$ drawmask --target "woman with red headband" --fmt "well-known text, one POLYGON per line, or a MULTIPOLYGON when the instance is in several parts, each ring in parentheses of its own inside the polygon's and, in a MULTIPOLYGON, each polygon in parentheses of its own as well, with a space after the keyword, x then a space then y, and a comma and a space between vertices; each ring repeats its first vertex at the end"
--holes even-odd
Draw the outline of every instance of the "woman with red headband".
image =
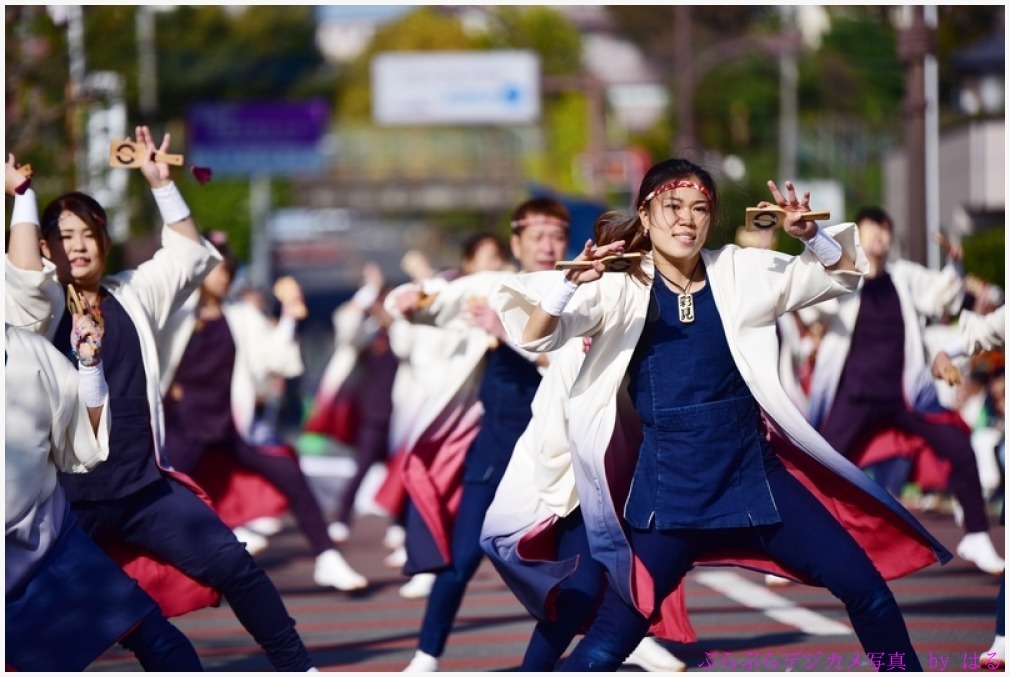
POLYGON ((784 195, 769 181, 777 205, 787 211, 784 230, 807 245, 800 256, 730 245, 714 251, 703 248, 719 209, 715 184, 708 172, 685 159, 671 159, 651 167, 640 188, 634 217, 613 220, 600 247, 588 241, 577 259, 589 262, 586 267, 517 276, 506 282, 492 301, 509 336, 525 350, 555 351, 574 337, 592 337, 592 343, 570 392, 568 428, 578 494, 593 557, 606 568, 609 585, 591 627, 563 666, 564 670, 614 671, 631 652, 694 564, 736 564, 826 587, 844 603, 869 660, 901 661, 907 670, 922 670, 900 611, 885 581, 951 557, 882 487, 831 449, 806 421, 779 383, 775 321, 780 314, 855 290, 867 266, 851 223, 824 230, 801 215, 810 210, 809 193, 799 196, 790 182, 784 195), (606 274, 598 259, 624 251, 643 254, 626 272, 606 274))

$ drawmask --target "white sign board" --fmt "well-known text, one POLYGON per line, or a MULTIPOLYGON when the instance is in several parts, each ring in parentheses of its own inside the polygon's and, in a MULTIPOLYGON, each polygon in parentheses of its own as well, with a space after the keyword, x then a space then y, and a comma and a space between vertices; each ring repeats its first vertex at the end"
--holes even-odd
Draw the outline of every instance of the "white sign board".
POLYGON ((456 52, 388 52, 377 55, 372 62, 372 110, 375 123, 387 125, 493 124, 530 124, 538 119, 540 112, 540 85, 539 62, 537 55, 529 51, 460 51, 456 52))

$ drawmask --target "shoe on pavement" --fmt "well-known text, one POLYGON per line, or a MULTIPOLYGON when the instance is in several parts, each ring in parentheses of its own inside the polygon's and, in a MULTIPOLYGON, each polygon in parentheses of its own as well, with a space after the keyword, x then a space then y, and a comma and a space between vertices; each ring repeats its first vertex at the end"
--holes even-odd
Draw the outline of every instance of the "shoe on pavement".
POLYGON ((434 672, 438 671, 439 664, 439 660, 435 657, 418 650, 408 665, 402 672, 434 672))
POLYGON ((364 589, 369 585, 366 578, 351 568, 337 550, 331 549, 319 555, 316 559, 314 573, 314 580, 317 585, 334 587, 342 591, 350 591, 364 589))
POLYGON ((330 540, 336 543, 344 543, 349 539, 350 533, 350 529, 347 524, 340 522, 334 522, 329 525, 327 530, 330 540))
POLYGON ((393 551, 384 558, 384 564, 387 568, 394 569, 401 569, 407 561, 407 554, 405 548, 402 546, 393 551))
POLYGON ((265 537, 242 526, 239 526, 232 530, 237 539, 244 544, 248 552, 254 556, 265 550, 268 545, 268 539, 265 537))
POLYGON ((686 664, 665 649, 653 637, 645 636, 623 664, 634 665, 650 672, 681 672, 686 670, 686 664))
POLYGON ((248 522, 243 526, 263 536, 269 537, 277 534, 282 531, 284 526, 283 522, 280 518, 268 516, 263 516, 252 520, 248 522))
POLYGON ((1005 560, 998 555, 987 532, 974 532, 964 536, 956 548, 956 552, 959 557, 973 563, 981 570, 992 575, 1001 575, 1005 569, 1005 560))
POLYGON ((405 545, 405 528, 396 524, 392 524, 387 529, 385 533, 383 543, 386 548, 390 550, 395 550, 405 545))
POLYGON ((992 646, 981 655, 979 661, 980 665, 994 670, 999 668, 1005 666, 1005 635, 996 635, 992 646))
POLYGON ((400 587, 399 593, 402 598, 409 599, 422 599, 427 598, 436 579, 436 574, 432 573, 420 573, 413 576, 407 583, 400 587))
POLYGON ((783 577, 771 574, 766 574, 764 581, 766 586, 771 587, 783 587, 791 584, 791 580, 783 577))

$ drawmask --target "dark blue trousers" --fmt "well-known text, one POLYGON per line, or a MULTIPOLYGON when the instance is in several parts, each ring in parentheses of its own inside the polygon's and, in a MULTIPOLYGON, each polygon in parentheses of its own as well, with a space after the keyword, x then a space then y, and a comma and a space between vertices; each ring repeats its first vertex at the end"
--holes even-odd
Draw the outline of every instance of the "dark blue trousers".
POLYGON ((459 507, 453 527, 451 546, 451 561, 448 567, 439 571, 429 595, 419 639, 418 649, 432 656, 441 656, 463 598, 467 585, 477 570, 484 554, 479 545, 479 538, 485 515, 494 497, 497 485, 486 483, 464 482, 459 507))
POLYGON ((557 524, 558 540, 557 560, 564 560, 578 556, 578 563, 573 575, 558 586, 554 606, 555 614, 553 618, 541 620, 536 624, 519 670, 524 671, 548 672, 554 671, 558 662, 575 636, 587 629, 600 603, 605 582, 605 570, 591 555, 584 521, 580 510, 576 510, 557 524))
POLYGON ((245 628, 263 649, 274 668, 280 671, 307 671, 312 663, 276 588, 242 544, 216 514, 191 491, 170 478, 166 477, 126 497, 109 500, 75 502, 72 508, 81 526, 96 542, 119 541, 140 546, 170 563, 196 580, 206 583, 220 592, 245 628))
MULTIPOLYGON (((657 606, 673 590, 702 553, 725 550, 763 552, 787 569, 802 575, 823 586, 843 602, 860 643, 867 654, 880 653, 885 664, 890 664, 892 655, 901 654, 907 672, 922 671, 901 613, 890 589, 865 552, 815 498, 794 478, 781 468, 768 472, 768 479, 782 523, 758 527, 715 529, 630 530, 632 548, 654 578, 657 606)), ((648 632, 650 622, 608 586, 602 604, 590 629, 562 667, 562 671, 615 671, 648 632)))

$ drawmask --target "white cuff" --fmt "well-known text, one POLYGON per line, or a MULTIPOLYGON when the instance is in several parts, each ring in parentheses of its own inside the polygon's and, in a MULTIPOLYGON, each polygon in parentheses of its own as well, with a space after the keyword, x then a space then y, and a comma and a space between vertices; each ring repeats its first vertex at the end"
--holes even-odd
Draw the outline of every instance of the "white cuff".
POLYGON ((823 230, 819 226, 816 233, 811 239, 805 241, 805 246, 826 266, 830 266, 837 263, 841 260, 843 251, 841 245, 823 230))
POLYGON ((578 288, 578 284, 562 276, 561 280, 550 289, 541 300, 540 304, 544 311, 555 317, 559 317, 578 288))
POLYGON ((15 194, 14 199, 13 209, 11 217, 11 226, 19 224, 32 224, 36 227, 40 225, 37 203, 37 199, 33 189, 29 188, 23 194, 19 195, 15 194))
POLYGON ((281 338, 285 341, 291 341, 295 339, 297 324, 297 320, 293 317, 282 314, 279 319, 276 326, 276 330, 281 338))
POLYGON ((104 373, 103 365, 100 361, 97 365, 89 367, 79 365, 78 371, 80 381, 79 392, 85 405, 90 408, 101 406, 108 394, 108 388, 104 373))
POLYGON ((184 220, 190 216, 190 210, 178 190, 174 182, 171 182, 159 188, 153 188, 152 193, 162 217, 163 221, 166 225, 184 220))
POLYGON ((372 306, 379 296, 381 288, 371 285, 364 285, 355 294, 352 300, 359 308, 367 310, 372 306))

